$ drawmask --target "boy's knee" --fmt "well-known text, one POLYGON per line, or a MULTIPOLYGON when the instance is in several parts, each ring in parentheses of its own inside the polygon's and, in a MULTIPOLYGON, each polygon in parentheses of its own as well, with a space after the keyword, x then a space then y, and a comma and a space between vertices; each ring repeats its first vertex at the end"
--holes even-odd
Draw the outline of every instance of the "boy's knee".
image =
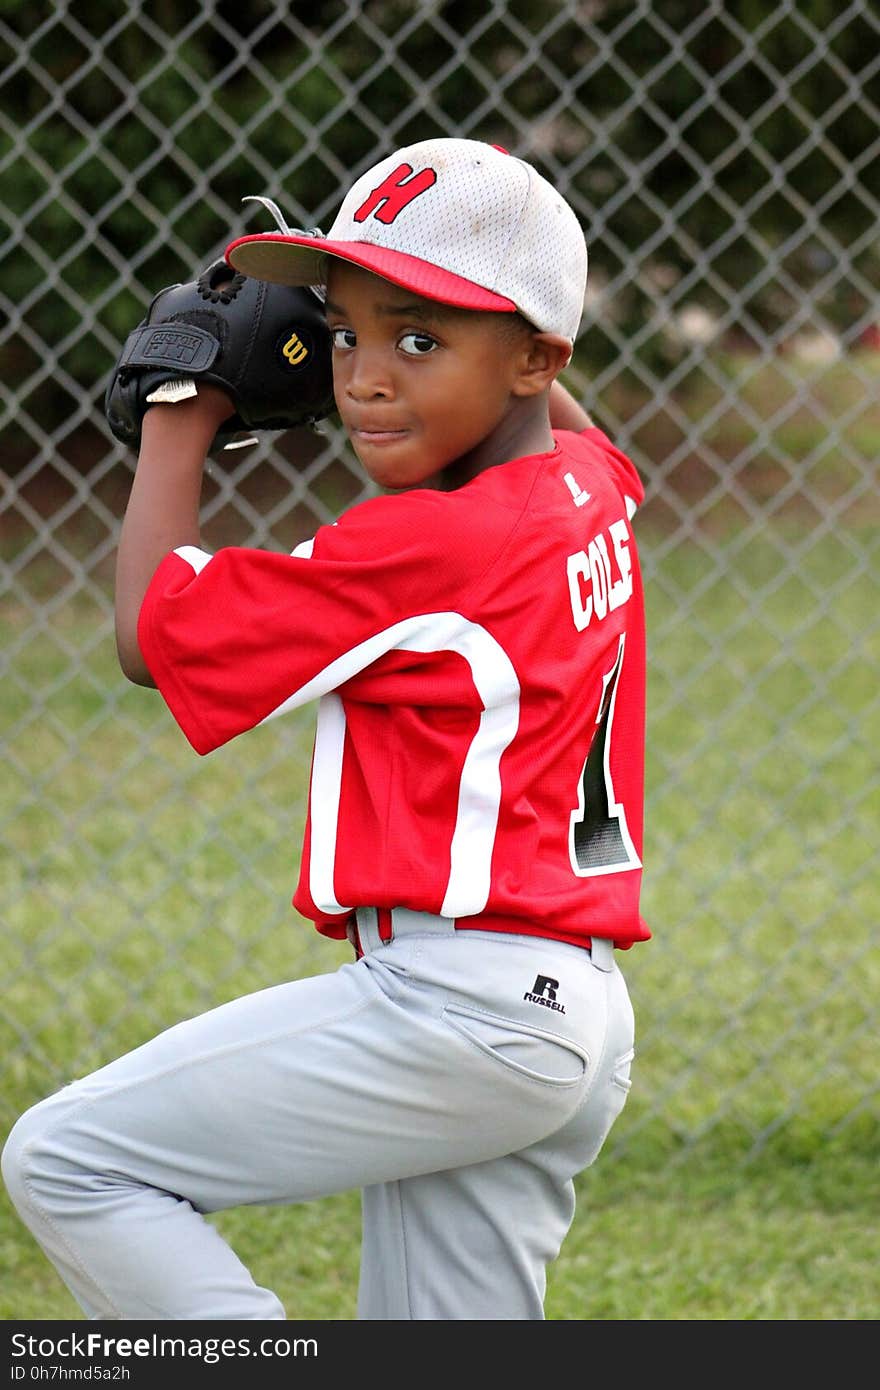
POLYGON ((0 1154, 0 1172, 9 1197, 20 1212, 24 1206, 33 1206, 33 1195, 40 1187, 58 1177, 61 1166, 58 1160, 58 1147, 56 1142, 50 1142, 48 1136, 53 1115, 47 1112, 47 1101, 41 1101, 23 1114, 16 1122, 7 1137, 0 1154))
POLYGON ((32 1124, 29 1119, 32 1112, 28 1111, 15 1124, 7 1137, 0 1154, 0 1173, 5 1187, 14 1205, 20 1209, 26 1193, 28 1178, 27 1170, 30 1154, 27 1141, 31 1138, 32 1124))

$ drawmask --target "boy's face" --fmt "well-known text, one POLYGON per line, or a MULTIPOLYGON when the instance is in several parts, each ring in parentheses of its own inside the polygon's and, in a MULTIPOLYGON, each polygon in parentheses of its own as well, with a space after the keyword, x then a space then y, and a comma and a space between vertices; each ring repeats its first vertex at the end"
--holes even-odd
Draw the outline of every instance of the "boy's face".
POLYGON ((333 345, 334 392, 340 416, 360 460, 370 477, 385 488, 398 489, 421 485, 455 461, 473 464, 473 472, 521 453, 516 422, 533 391, 521 388, 533 333, 514 315, 458 310, 424 298, 349 263, 333 261, 328 274, 326 309, 333 345))

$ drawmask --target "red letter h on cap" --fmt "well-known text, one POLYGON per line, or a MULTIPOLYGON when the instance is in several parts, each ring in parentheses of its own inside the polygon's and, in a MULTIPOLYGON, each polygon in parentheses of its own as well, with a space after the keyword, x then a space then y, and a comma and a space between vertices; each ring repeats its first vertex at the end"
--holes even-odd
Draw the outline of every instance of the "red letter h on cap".
POLYGON ((392 223, 402 209, 436 182, 436 173, 431 169, 425 169, 413 177, 413 167, 404 162, 390 174, 368 197, 354 215, 354 221, 363 222, 374 212, 377 219, 386 224, 392 223))

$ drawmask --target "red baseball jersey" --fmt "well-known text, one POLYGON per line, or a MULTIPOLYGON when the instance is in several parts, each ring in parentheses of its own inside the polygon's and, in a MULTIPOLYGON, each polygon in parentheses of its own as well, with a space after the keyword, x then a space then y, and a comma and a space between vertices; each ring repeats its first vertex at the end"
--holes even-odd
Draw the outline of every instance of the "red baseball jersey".
POLYGON ((205 755, 246 730, 318 700, 307 819, 294 907, 326 935, 340 939, 355 907, 404 907, 454 918, 459 927, 542 935, 581 945, 597 934, 624 948, 651 935, 640 914, 645 722, 645 642, 642 586, 631 519, 644 494, 636 469, 595 427, 582 433, 555 432, 555 449, 492 467, 455 492, 418 489, 363 501, 288 555, 252 548, 180 549, 166 556, 151 581, 139 618, 139 644, 156 684, 193 748, 205 755))

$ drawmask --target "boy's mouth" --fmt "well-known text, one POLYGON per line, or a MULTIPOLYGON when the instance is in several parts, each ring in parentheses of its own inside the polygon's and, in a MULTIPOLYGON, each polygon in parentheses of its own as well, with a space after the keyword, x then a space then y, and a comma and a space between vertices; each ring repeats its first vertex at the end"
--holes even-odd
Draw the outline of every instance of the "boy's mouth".
POLYGON ((378 445, 395 443, 406 437, 409 431, 405 429, 370 429, 362 427, 353 427, 351 431, 353 438, 362 443, 378 445))

